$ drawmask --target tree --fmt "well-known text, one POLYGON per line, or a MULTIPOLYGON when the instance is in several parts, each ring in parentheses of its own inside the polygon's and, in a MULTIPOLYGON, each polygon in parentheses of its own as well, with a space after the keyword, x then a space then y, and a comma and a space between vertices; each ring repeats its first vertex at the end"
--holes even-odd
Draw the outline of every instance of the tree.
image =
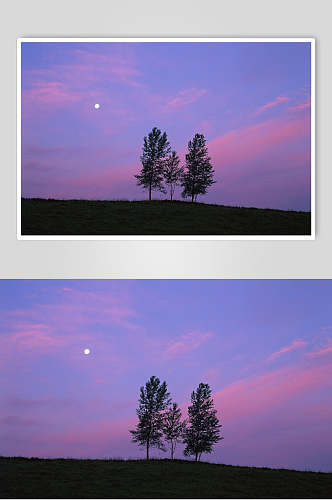
POLYGON ((132 441, 136 443, 140 446, 146 446, 146 459, 149 459, 149 453, 150 447, 156 447, 166 452, 162 439, 163 418, 163 412, 169 407, 171 400, 170 395, 167 391, 167 386, 166 382, 160 383, 159 378, 152 376, 140 390, 139 406, 136 411, 139 421, 135 430, 129 430, 133 436, 132 441))
POLYGON ((196 133, 192 141, 189 141, 188 146, 188 152, 186 155, 186 170, 184 173, 181 184, 183 188, 182 197, 191 197, 191 202, 196 201, 198 194, 206 194, 207 188, 214 183, 213 177, 214 171, 211 163, 211 159, 208 155, 208 151, 204 135, 196 133))
POLYGON ((173 403, 172 407, 167 410, 165 414, 164 419, 163 429, 165 440, 170 443, 171 457, 173 460, 176 445, 181 439, 185 430, 186 422, 181 420, 181 411, 177 404, 178 403, 173 403))
POLYGON ((164 177, 165 183, 169 185, 170 193, 170 197, 171 201, 172 201, 176 185, 179 184, 183 174, 183 167, 179 167, 180 160, 175 151, 173 151, 170 156, 166 159, 164 167, 164 177))
POLYGON ((168 141, 166 132, 163 133, 155 126, 144 140, 142 154, 140 158, 142 163, 142 168, 140 173, 134 176, 137 180, 137 185, 142 186, 149 191, 149 200, 151 200, 151 194, 152 190, 158 190, 165 193, 165 190, 162 184, 163 180, 163 172, 165 160, 171 149, 168 141))
POLYGON ((214 403, 211 394, 211 390, 208 384, 200 383, 196 391, 192 391, 191 400, 192 405, 188 407, 189 425, 185 430, 183 442, 187 445, 184 451, 184 456, 194 455, 196 461, 200 459, 202 453, 211 453, 214 444, 224 438, 220 436, 219 428, 223 426, 221 426, 216 415, 217 412, 214 408, 214 403))

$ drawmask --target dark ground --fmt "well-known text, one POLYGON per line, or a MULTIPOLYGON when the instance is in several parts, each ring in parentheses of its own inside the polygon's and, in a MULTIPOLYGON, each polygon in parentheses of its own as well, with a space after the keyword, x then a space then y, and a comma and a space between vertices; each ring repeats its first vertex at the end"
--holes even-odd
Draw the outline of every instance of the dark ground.
POLYGON ((0 462, 0 478, 1 498, 88 498, 92 499, 111 498, 266 498, 286 499, 297 498, 332 498, 332 473, 307 472, 282 469, 276 469, 241 467, 181 460, 151 460, 147 462, 143 460, 90 460, 68 459, 30 459, 17 457, 9 458, 1 457, 0 462))
POLYGON ((22 235, 310 235, 310 212, 303 212, 237 207, 199 203, 159 201, 100 201, 78 200, 50 200, 34 198, 36 199, 22 199, 22 235))

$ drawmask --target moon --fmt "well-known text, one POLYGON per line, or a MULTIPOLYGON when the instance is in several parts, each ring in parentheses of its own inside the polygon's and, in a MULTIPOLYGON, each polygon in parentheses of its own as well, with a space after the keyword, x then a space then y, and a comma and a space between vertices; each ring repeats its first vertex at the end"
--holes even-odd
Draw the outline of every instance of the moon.
POLYGON ((87 348, 85 349, 84 350, 84 354, 86 355, 90 354, 90 350, 91 349, 87 348))
POLYGON ((99 109, 100 108, 100 104, 96 103, 94 106, 95 109, 99 109))

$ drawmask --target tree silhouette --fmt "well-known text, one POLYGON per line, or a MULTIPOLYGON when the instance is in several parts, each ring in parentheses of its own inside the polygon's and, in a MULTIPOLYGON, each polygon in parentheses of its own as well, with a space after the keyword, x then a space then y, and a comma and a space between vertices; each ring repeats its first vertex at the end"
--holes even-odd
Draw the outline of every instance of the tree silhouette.
POLYGON ((183 167, 179 167, 180 160, 175 151, 173 151, 171 155, 166 159, 164 166, 164 179, 166 184, 169 185, 170 195, 170 200, 172 201, 176 185, 179 184, 183 174, 183 167))
POLYGON ((167 156, 170 153, 171 149, 168 141, 166 132, 162 133, 157 127, 154 127, 147 137, 145 135, 144 140, 142 154, 140 158, 142 163, 142 168, 139 174, 135 175, 137 181, 137 185, 142 186, 149 191, 149 200, 151 200, 151 194, 152 190, 158 190, 165 193, 165 190, 162 184, 163 180, 163 175, 164 163, 167 156))
POLYGON ((196 391, 193 391, 191 395, 191 404, 188 408, 189 424, 185 430, 183 442, 187 445, 184 451, 184 456, 195 455, 195 461, 200 460, 201 453, 211 453, 214 444, 224 438, 220 436, 219 428, 223 427, 219 423, 211 394, 211 390, 208 384, 200 383, 196 391))
POLYGON ((178 403, 173 403, 172 407, 165 412, 164 419, 163 429, 165 440, 170 443, 171 459, 173 459, 176 445, 181 439, 183 435, 186 425, 185 421, 181 421, 181 411, 177 404, 178 403))
POLYGON ((214 183, 213 177, 214 171, 211 163, 211 159, 208 155, 208 150, 206 145, 206 141, 203 134, 196 133, 192 141, 189 141, 188 146, 188 152, 186 155, 186 169, 183 176, 181 185, 183 186, 182 197, 191 197, 191 202, 196 201, 199 194, 206 194, 207 188, 214 183))
POLYGON ((164 415, 163 414, 164 410, 170 405, 171 400, 170 395, 167 391, 167 386, 166 382, 160 383, 159 378, 152 376, 140 390, 139 406, 136 411, 139 420, 135 430, 128 431, 133 435, 132 441, 136 443, 140 446, 146 446, 146 459, 149 459, 149 453, 150 447, 156 447, 161 450, 166 451, 162 440, 163 432, 162 433, 164 415))

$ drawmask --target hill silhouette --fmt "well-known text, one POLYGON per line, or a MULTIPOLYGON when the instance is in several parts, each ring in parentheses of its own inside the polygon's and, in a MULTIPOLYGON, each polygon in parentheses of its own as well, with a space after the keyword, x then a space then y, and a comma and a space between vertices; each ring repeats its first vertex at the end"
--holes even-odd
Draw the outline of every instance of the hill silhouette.
POLYGON ((2 498, 272 498, 332 498, 332 473, 308 472, 283 469, 276 469, 234 466, 182 460, 157 459, 148 461, 142 460, 45 459, 14 457, 10 458, 0 457, 2 498))
POLYGON ((221 205, 175 201, 106 201, 41 199, 35 198, 23 199, 21 208, 22 214, 22 235, 231 235, 311 235, 311 212, 304 212, 225 206, 221 205))

